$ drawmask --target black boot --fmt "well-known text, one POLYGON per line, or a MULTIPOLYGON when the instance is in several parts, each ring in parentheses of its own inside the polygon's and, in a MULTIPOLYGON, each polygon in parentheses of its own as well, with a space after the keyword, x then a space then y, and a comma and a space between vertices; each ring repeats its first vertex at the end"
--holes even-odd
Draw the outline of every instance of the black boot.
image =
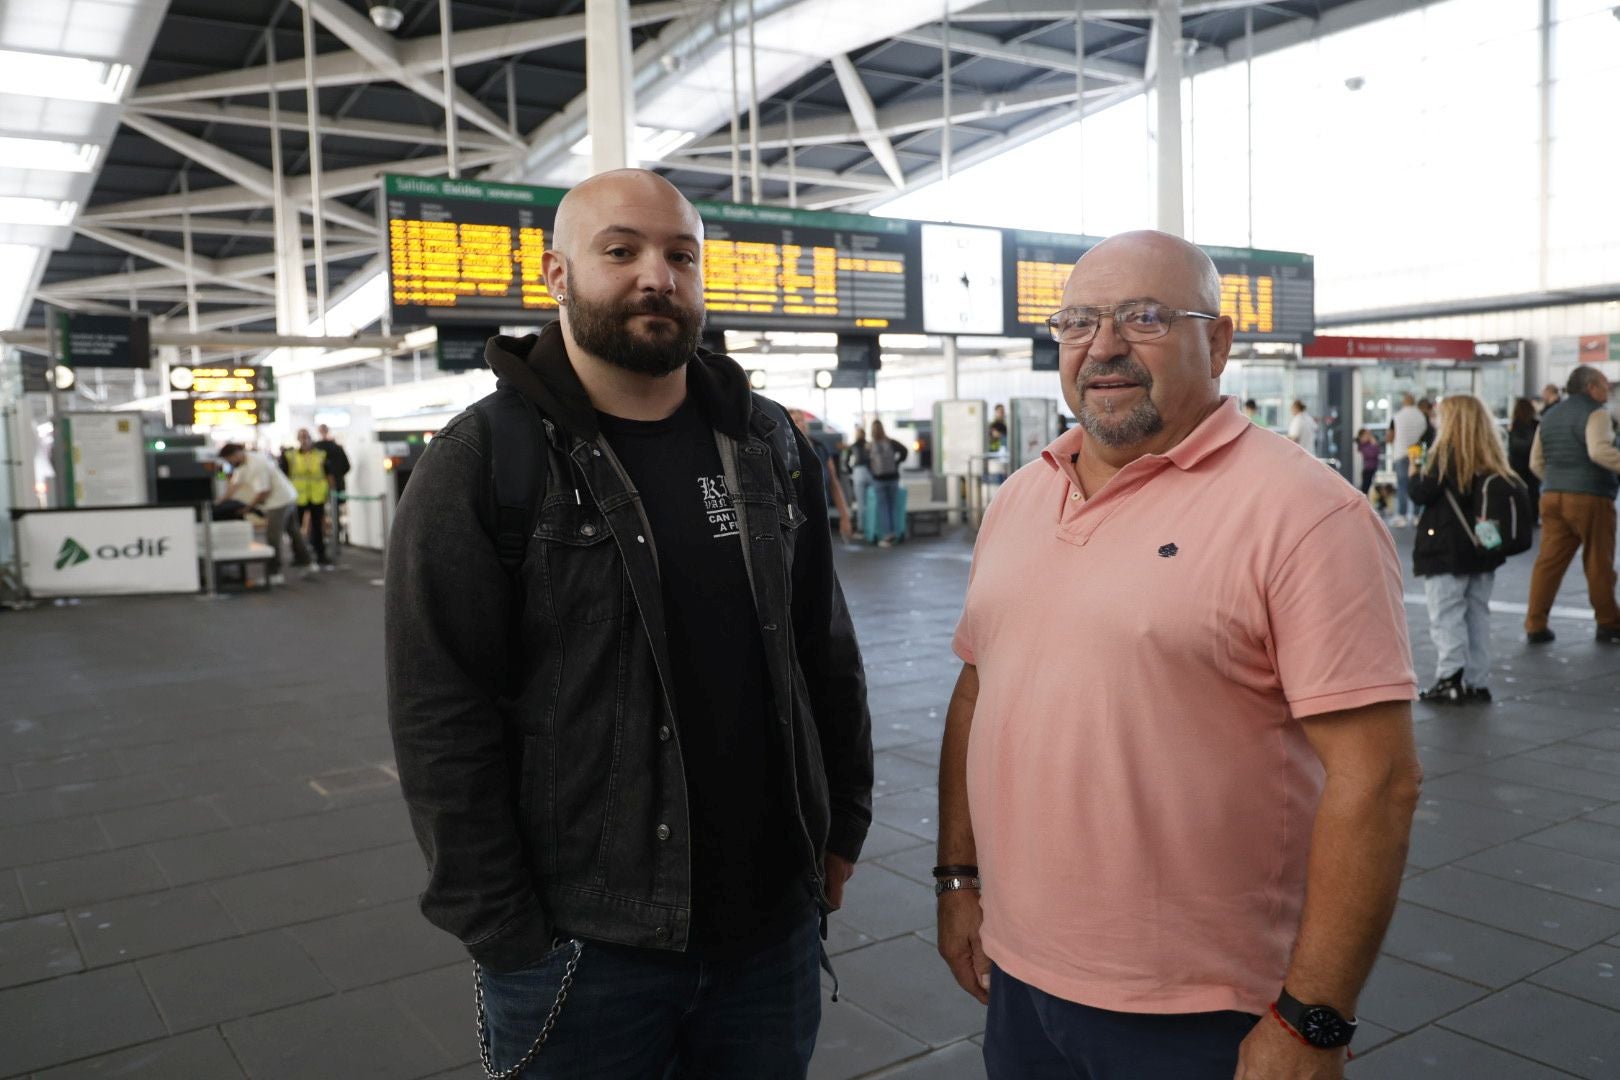
POLYGON ((1464 698, 1465 692, 1462 679, 1462 670, 1460 669, 1450 675, 1440 679, 1430 688, 1420 693, 1419 697, 1420 701, 1436 704, 1449 704, 1460 703, 1464 698))
POLYGON ((1492 696, 1488 687, 1482 686, 1464 685, 1461 703, 1466 704, 1491 704, 1492 696))

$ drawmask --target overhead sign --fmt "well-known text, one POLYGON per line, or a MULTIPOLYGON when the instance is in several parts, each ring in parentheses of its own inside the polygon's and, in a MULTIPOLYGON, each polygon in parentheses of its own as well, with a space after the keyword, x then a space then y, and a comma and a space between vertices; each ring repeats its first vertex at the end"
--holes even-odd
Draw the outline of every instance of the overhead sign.
MULTIPOLYGON (((698 202, 705 228, 703 268, 710 327, 740 329, 915 331, 920 329, 918 250, 914 223, 898 219, 698 202)), ((558 307, 544 281, 542 263, 564 189, 388 175, 383 190, 388 228, 390 291, 394 321, 407 325, 454 320, 523 324, 551 317, 558 307)))
POLYGON ((67 366, 81 368, 149 368, 152 356, 149 320, 144 316, 116 316, 87 314, 76 312, 63 312, 58 315, 59 344, 57 357, 67 366))
POLYGON ((194 511, 188 507, 144 507, 128 509, 31 511, 16 514, 23 586, 35 597, 198 592, 200 587, 194 511))
POLYGON ((1505 339, 1493 341, 1476 341, 1474 348, 1474 357, 1477 359, 1509 362, 1523 360, 1525 350, 1525 339, 1505 339))
POLYGON ((500 332, 499 326, 480 326, 440 325, 437 329, 436 354, 439 371, 458 371, 479 370, 486 367, 485 348, 489 339, 500 332))
POLYGON ((1317 338, 1302 351, 1305 358, 1312 359, 1337 359, 1408 362, 1473 360, 1475 356, 1475 341, 1462 339, 1419 339, 1322 336, 1317 338))
MULTIPOLYGON (((1308 254, 1250 249, 1204 246, 1221 277, 1221 313, 1232 317, 1237 341, 1309 342, 1314 334, 1314 258, 1308 254)), ((1009 229, 1005 249, 1005 303, 1009 316, 1009 333, 1047 334, 1046 319, 1064 306, 1062 295, 1074 263, 1103 238, 1009 229)))
POLYGON ((270 368, 250 365, 189 366, 171 368, 169 379, 172 388, 183 392, 183 397, 171 399, 171 423, 177 427, 188 427, 198 430, 218 428, 258 426, 262 417, 270 414, 274 391, 274 375, 270 368))

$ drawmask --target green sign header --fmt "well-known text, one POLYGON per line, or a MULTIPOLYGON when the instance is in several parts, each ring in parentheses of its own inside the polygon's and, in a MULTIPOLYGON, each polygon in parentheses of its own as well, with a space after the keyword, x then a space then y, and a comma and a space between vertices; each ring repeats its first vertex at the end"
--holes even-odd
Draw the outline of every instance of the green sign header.
POLYGON ((420 177, 388 174, 384 177, 386 194, 393 195, 475 201, 505 205, 555 207, 566 193, 566 189, 562 189, 432 177, 420 177))

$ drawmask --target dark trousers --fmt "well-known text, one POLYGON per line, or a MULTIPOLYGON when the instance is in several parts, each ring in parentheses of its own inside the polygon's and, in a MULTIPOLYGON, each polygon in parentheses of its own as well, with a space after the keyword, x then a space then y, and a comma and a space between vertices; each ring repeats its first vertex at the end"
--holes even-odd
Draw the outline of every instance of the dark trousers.
POLYGON ((325 523, 326 507, 324 503, 301 505, 298 513, 305 519, 308 539, 315 552, 315 560, 322 565, 329 563, 325 545, 325 523))
MULTIPOLYGON (((820 1020, 819 919, 811 918, 750 954, 722 961, 705 961, 682 954, 588 942, 583 946, 572 987, 551 1035, 521 1076, 536 1080, 802 1080, 806 1076, 820 1020)), ((528 970, 505 974, 481 971, 492 1063, 498 1071, 512 1067, 531 1047, 555 1001, 572 946, 565 944, 528 970)))
POLYGON ((1240 1044, 1260 1018, 1251 1014, 1232 1011, 1182 1014, 1146 1014, 1111 1012, 1060 999, 1022 982, 994 966, 983 1053, 989 1080, 1233 1080, 1240 1044))

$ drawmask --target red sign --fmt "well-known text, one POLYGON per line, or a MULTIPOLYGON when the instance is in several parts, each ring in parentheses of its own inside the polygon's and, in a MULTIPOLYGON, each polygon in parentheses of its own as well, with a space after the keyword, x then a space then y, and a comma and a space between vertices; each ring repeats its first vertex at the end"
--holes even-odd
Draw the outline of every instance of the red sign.
POLYGON ((1410 362, 1432 360, 1475 360, 1475 341, 1460 339, 1413 339, 1317 336, 1311 344, 1305 346, 1303 354, 1308 359, 1356 359, 1410 362))

